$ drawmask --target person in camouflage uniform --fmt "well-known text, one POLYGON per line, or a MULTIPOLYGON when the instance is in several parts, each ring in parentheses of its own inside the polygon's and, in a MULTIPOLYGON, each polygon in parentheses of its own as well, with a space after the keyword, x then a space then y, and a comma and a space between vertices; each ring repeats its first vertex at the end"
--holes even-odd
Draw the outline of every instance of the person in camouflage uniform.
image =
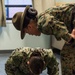
POLYGON ((37 16, 37 12, 36 10, 29 7, 28 8, 28 9, 24 11, 27 11, 21 14, 19 15, 23 15, 25 13, 25 16, 22 16, 21 18, 18 17, 20 16, 16 15, 20 13, 17 13, 13 16, 12 21, 12 22, 14 26, 17 30, 21 31, 21 39, 23 39, 25 35, 25 33, 27 33, 31 35, 33 35, 40 36, 41 34, 42 33, 48 35, 54 35, 55 37, 58 41, 62 39, 63 39, 67 42, 64 45, 63 49, 61 51, 61 63, 62 71, 62 75, 71 75, 75 74, 75 67, 74 69, 75 65, 74 63, 75 61, 75 50, 74 52, 75 48, 74 49, 75 45, 74 43, 75 35, 75 29, 72 28, 74 28, 75 20, 74 21, 75 14, 74 9, 75 11, 75 4, 63 4, 65 5, 57 6, 50 8, 43 12, 38 15, 37 16), (24 17, 22 22, 20 19, 22 19, 22 17, 24 17), (18 18, 19 19, 18 23, 19 22, 18 24, 17 22, 18 18))
POLYGON ((44 63, 44 65, 41 64, 41 66, 43 66, 42 70, 41 71, 41 72, 47 68, 47 74, 50 75, 59 75, 58 70, 59 70, 58 66, 58 62, 57 62, 55 57, 51 49, 46 49, 38 48, 24 47, 22 48, 18 48, 12 52, 10 56, 5 64, 5 70, 7 74, 8 75, 40 75, 37 73, 39 73, 37 69, 38 69, 38 67, 41 69, 39 66, 40 66, 40 65, 37 60, 35 62, 34 60, 34 67, 33 65, 34 69, 33 67, 35 73, 37 74, 33 74, 30 70, 28 63, 27 64, 28 60, 31 64, 31 60, 30 62, 29 60, 33 57, 38 57, 39 56, 43 59, 44 63), (38 65, 35 66, 36 63, 38 65))

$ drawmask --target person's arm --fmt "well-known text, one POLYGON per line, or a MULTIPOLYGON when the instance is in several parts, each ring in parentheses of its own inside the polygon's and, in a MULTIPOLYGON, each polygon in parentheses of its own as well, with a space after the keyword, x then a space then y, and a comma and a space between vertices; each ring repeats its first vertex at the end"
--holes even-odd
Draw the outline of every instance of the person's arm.
POLYGON ((16 49, 17 50, 14 50, 5 64, 5 70, 7 75, 23 75, 24 73, 20 71, 19 67, 21 63, 23 55, 22 57, 22 53, 18 53, 20 52, 16 49))
POLYGON ((7 75, 14 75, 14 70, 12 70, 12 64, 13 66, 12 59, 13 58, 9 58, 5 64, 5 71, 7 75))
POLYGON ((50 75, 60 75, 58 74, 59 70, 58 65, 59 64, 56 59, 53 53, 52 49, 44 49, 44 58, 45 64, 45 68, 47 68, 47 74, 50 75))
POLYGON ((57 40, 61 40, 62 37, 65 41, 69 41, 71 39, 71 35, 69 34, 65 24, 64 23, 59 21, 54 18, 54 16, 49 15, 51 14, 46 13, 42 15, 40 15, 42 16, 38 18, 38 29, 43 33, 49 35, 54 35, 55 36, 57 40))
POLYGON ((30 75, 29 72, 29 71, 26 60, 28 59, 28 55, 31 55, 29 54, 31 49, 30 47, 21 47, 23 48, 18 48, 12 52, 10 56, 5 65, 5 70, 7 74, 8 75, 30 75))
POLYGON ((8 59, 8 60, 5 64, 5 70, 7 75, 24 75, 24 73, 19 71, 19 67, 18 69, 13 63, 12 59, 8 59))
POLYGON ((59 73, 58 62, 57 62, 55 57, 54 56, 52 57, 51 58, 47 66, 47 71, 48 75, 59 75, 59 73))
MULTIPOLYGON (((38 23, 37 24, 38 24, 38 28, 43 33, 48 35, 54 35, 56 37, 57 40, 61 40, 61 38, 64 39, 65 41, 67 41, 67 42, 70 41, 71 38, 73 37, 70 35, 70 33, 68 32, 68 30, 64 21, 65 18, 64 17, 66 17, 66 16, 62 16, 64 14, 62 13, 63 11, 70 10, 72 7, 68 5, 68 6, 60 7, 58 8, 58 7, 57 8, 50 9, 44 12, 44 13, 42 13, 38 16, 38 23), (62 18, 63 20, 61 20, 62 18), (57 16, 59 16, 57 17, 57 16), (58 14, 57 14, 58 13, 58 14)), ((69 12, 69 11, 68 12, 69 12)), ((67 13, 67 12, 66 12, 67 13)), ((69 15, 68 15, 69 16, 69 15)), ((69 17, 68 17, 69 18, 69 17)), ((67 22, 68 22, 68 21, 67 22)))

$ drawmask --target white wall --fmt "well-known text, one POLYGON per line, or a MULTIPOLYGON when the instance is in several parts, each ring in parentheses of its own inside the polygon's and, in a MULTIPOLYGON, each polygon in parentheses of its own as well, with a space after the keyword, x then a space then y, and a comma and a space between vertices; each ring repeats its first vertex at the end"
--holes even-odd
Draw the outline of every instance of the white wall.
POLYGON ((33 6, 33 8, 37 9, 38 13, 39 14, 49 8, 55 5, 55 0, 32 0, 33 6))
POLYGON ((17 48, 26 46, 35 47, 49 48, 50 48, 50 36, 48 36, 43 34, 40 36, 36 36, 38 37, 26 34, 25 38, 22 40, 20 38, 20 32, 15 29, 11 22, 7 22, 7 26, 5 27, 1 27, 0 30, 0 50, 9 50, 17 48))
POLYGON ((64 46, 65 42, 62 38, 61 41, 57 41, 57 40, 53 35, 52 37, 52 47, 62 50, 63 46, 64 46))

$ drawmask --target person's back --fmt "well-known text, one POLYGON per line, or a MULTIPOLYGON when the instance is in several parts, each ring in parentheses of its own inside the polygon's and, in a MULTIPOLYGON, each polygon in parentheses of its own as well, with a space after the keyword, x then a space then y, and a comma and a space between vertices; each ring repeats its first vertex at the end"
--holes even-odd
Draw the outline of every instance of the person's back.
POLYGON ((40 73, 47 68, 48 72, 49 75, 51 74, 54 75, 58 75, 58 64, 54 55, 53 54, 52 50, 50 49, 45 49, 37 48, 39 49, 35 48, 23 47, 25 48, 20 48, 13 51, 6 63, 5 66, 5 70, 7 74, 7 75, 11 75, 9 74, 14 75, 34 75, 38 74, 39 75, 39 73, 40 73), (38 66, 35 66, 36 65, 38 66))

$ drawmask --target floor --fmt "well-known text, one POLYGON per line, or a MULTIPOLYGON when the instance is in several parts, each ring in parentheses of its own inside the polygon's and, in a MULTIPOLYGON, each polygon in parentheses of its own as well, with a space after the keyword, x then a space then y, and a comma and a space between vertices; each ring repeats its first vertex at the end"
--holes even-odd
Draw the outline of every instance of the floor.
MULTIPOLYGON (((6 75, 5 70, 5 63, 8 58, 10 55, 10 53, 6 53, 4 54, 0 54, 0 75, 6 75)), ((56 58, 59 63, 59 75, 61 75, 61 66, 60 59, 60 55, 55 54, 56 58)), ((45 70, 42 72, 43 73, 39 75, 47 75, 47 70, 45 70)))

